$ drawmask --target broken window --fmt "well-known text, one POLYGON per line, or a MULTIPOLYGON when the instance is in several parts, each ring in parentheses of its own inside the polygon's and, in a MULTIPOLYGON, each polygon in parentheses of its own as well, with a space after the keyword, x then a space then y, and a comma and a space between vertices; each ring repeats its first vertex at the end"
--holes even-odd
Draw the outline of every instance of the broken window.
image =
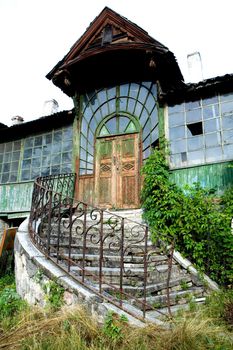
POLYGON ((192 136, 201 135, 203 134, 203 131, 202 122, 196 122, 198 123, 187 124, 188 129, 191 133, 192 136))

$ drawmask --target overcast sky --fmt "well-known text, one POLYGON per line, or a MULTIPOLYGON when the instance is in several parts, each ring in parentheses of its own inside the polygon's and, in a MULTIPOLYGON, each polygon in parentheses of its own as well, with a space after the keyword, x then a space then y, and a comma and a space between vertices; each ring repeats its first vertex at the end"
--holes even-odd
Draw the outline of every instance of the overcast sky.
POLYGON ((233 4, 231 0, 140 0, 8 0, 0 0, 0 67, 1 71, 0 78, 0 122, 11 125, 11 116, 21 115, 27 121, 38 118, 42 115, 44 102, 53 98, 57 100, 59 105, 59 110, 69 109, 73 107, 72 100, 64 95, 56 86, 44 77, 58 61, 62 59, 76 40, 80 37, 91 22, 106 5, 145 29, 150 35, 168 47, 176 56, 186 82, 189 81, 186 55, 196 51, 201 52, 204 78, 233 73, 232 17, 233 9, 233 4))

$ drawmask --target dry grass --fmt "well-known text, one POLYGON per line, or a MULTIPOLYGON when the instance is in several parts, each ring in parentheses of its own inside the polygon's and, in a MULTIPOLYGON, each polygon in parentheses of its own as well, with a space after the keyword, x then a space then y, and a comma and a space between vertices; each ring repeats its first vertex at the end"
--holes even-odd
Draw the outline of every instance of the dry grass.
POLYGON ((194 316, 187 313, 183 315, 173 323, 171 329, 165 329, 150 325, 141 329, 130 327, 126 322, 122 323, 117 319, 114 325, 120 328, 120 337, 114 339, 111 335, 104 332, 102 327, 92 318, 88 317, 86 311, 82 309, 64 309, 56 313, 49 313, 45 314, 43 310, 33 309, 20 314, 15 325, 4 332, 0 337, 0 349, 43 350, 117 350, 202 350, 206 349, 223 350, 229 350, 233 348, 233 340, 225 328, 215 325, 212 319, 203 317, 203 312, 197 312, 194 316))

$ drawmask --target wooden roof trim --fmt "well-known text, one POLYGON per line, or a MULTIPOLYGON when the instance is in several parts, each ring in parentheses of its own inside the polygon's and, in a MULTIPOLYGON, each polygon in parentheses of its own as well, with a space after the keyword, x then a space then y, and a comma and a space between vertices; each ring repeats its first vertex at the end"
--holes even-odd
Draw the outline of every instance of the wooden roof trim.
POLYGON ((155 53, 163 53, 162 51, 160 52, 156 50, 153 44, 148 44, 136 42, 132 42, 130 43, 117 43, 113 45, 107 45, 102 47, 96 48, 91 49, 82 53, 77 57, 72 60, 68 61, 68 62, 63 64, 60 68, 60 70, 65 69, 76 63, 81 61, 87 58, 92 56, 97 55, 108 52, 110 52, 118 50, 128 50, 129 48, 133 50, 143 51, 148 50, 155 53))
POLYGON ((92 37, 96 38, 103 29, 106 24, 110 24, 118 26, 124 29, 125 32, 130 36, 136 37, 143 42, 148 43, 153 43, 157 45, 166 50, 169 50, 165 46, 148 35, 148 33, 138 26, 127 19, 121 16, 117 13, 110 9, 105 7, 101 13, 94 20, 90 25, 82 36, 73 46, 69 52, 65 57, 63 63, 66 63, 73 58, 81 51, 85 50, 90 43, 92 37))

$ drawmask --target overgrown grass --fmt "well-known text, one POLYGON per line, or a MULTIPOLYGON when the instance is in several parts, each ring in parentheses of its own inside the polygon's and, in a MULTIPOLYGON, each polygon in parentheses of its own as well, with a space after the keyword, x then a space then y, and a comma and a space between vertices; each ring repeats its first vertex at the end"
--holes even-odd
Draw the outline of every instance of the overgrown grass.
MULTIPOLYGON (((118 349, 125 350, 200 350, 208 349, 221 350, 229 350, 233 348, 232 320, 229 316, 233 306, 233 292, 228 291, 213 294, 208 300, 207 304, 201 308, 180 312, 173 320, 168 328, 149 325, 143 328, 135 328, 129 325, 127 319, 110 313, 103 324, 101 324, 89 316, 85 309, 77 308, 63 308, 57 311, 53 308, 47 309, 30 308, 24 303, 20 304, 4 317, 0 319, 0 349, 41 350, 114 350, 118 349)), ((13 284, 13 276, 0 279, 0 299, 5 289, 13 284)))

